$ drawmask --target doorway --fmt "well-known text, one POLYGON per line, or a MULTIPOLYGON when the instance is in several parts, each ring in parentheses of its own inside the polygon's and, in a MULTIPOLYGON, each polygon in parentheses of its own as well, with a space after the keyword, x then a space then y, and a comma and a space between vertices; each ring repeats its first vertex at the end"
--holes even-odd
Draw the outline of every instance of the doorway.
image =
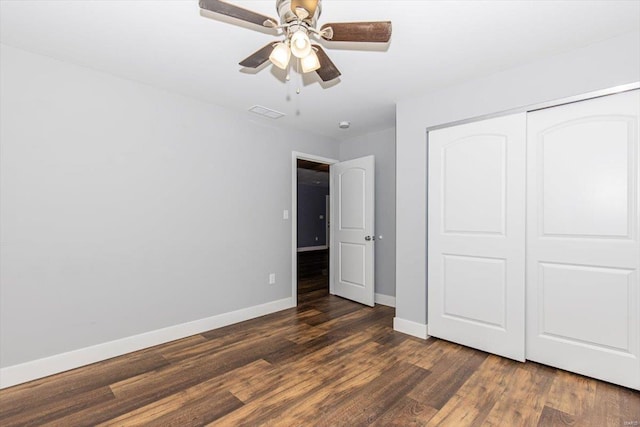
POLYGON ((329 201, 330 194, 329 165, 335 163, 335 160, 293 152, 293 182, 292 195, 293 200, 292 211, 293 257, 292 261, 293 269, 293 300, 299 303, 330 293, 329 253, 330 249, 330 217, 329 201))
POLYGON ((296 160, 297 187, 297 286, 298 302, 329 294, 329 218, 328 199, 330 194, 329 185, 329 164, 302 159, 296 160))

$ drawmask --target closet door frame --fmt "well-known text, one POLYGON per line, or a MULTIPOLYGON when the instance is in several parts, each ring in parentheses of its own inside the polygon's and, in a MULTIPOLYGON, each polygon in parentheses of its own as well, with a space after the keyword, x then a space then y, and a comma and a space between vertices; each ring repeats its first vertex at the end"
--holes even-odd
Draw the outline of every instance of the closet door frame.
POLYGON ((533 104, 512 109, 504 110, 499 112, 477 116, 467 119, 454 121, 432 126, 426 128, 426 142, 428 145, 428 133, 432 131, 455 126, 513 114, 522 113, 527 113, 563 105, 587 100, 629 91, 640 89, 640 81, 627 84, 581 94, 549 101, 533 104))

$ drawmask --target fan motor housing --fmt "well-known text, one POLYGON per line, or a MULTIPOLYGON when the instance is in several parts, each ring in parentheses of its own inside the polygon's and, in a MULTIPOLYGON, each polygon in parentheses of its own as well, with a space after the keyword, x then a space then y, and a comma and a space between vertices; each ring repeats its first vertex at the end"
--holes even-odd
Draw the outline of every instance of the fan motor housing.
MULTIPOLYGON (((290 23, 298 20, 298 18, 292 9, 292 0, 277 0, 276 9, 280 18, 282 24, 286 23, 290 23)), ((317 5, 315 10, 313 14, 302 20, 306 24, 312 28, 316 28, 317 21, 320 16, 321 12, 321 0, 317 0, 317 5)), ((297 3, 305 3, 303 2, 297 1, 297 3)))

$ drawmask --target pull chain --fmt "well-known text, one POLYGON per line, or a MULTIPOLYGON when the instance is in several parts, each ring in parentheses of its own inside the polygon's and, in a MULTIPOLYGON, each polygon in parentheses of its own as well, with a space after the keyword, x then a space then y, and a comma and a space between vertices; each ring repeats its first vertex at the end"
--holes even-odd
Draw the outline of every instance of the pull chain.
MULTIPOLYGON (((300 61, 298 58, 296 61, 296 71, 300 76, 301 81, 302 79, 302 77, 299 71, 299 67, 300 61)), ((295 93, 299 95, 301 90, 299 85, 295 93)))
MULTIPOLYGON (((296 62, 296 71, 299 76, 299 85, 296 91, 297 96, 298 95, 300 95, 301 91, 300 87, 301 87, 303 82, 302 75, 299 71, 300 62, 299 58, 296 62)), ((296 98, 296 116, 300 116, 300 97, 298 96, 296 98)))
POLYGON ((290 93, 291 87, 291 75, 290 77, 291 64, 289 63, 286 70, 285 83, 286 91, 286 95, 285 100, 290 101, 291 99, 291 91, 290 93))

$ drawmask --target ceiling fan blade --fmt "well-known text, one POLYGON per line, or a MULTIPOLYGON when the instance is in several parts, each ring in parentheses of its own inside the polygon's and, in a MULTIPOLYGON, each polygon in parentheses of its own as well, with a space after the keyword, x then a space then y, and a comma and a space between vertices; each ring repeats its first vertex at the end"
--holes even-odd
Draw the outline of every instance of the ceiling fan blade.
POLYGON ((277 42, 271 42, 249 56, 240 62, 239 65, 250 68, 257 68, 269 60, 269 57, 274 47, 277 42))
POLYGON ((391 21, 377 21, 375 22, 362 22, 340 23, 328 23, 323 25, 320 30, 321 35, 324 39, 332 41, 367 42, 385 43, 390 40, 392 29, 391 21))
POLYGON ((314 43, 313 47, 316 52, 318 59, 320 63, 320 68, 316 72, 323 81, 329 81, 334 79, 340 76, 341 72, 337 68, 330 59, 320 45, 315 45, 314 43))
POLYGON ((294 14, 296 13, 296 8, 300 7, 304 9, 308 12, 309 16, 313 16, 316 10, 318 4, 318 0, 291 0, 291 9, 294 14))
POLYGON ((232 17, 244 21, 268 28, 276 27, 278 23, 275 19, 220 0, 199 0, 199 7, 202 9, 232 17))

